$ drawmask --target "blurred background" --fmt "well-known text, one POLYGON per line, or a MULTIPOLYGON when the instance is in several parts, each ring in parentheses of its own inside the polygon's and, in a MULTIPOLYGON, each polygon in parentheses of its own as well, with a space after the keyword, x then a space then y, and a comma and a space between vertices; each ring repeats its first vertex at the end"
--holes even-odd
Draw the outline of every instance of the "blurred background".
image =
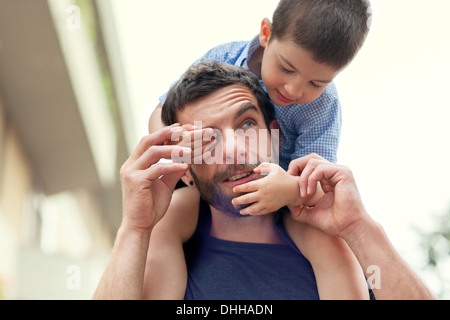
MULTIPOLYGON (((147 133, 147 122, 159 98, 192 62, 216 45, 235 40, 250 40, 258 33, 261 19, 272 16, 278 0, 230 0, 225 3, 208 0, 127 0, 0 0, 0 299, 90 299, 107 263, 121 217, 121 191, 118 170, 141 137, 147 133)), ((406 260, 440 298, 450 299, 450 147, 450 104, 448 96, 450 85, 450 2, 446 0, 372 0, 373 20, 369 37, 353 63, 339 75, 336 81, 343 109, 343 127, 338 161, 352 168, 368 211, 385 229, 394 245, 406 260)))

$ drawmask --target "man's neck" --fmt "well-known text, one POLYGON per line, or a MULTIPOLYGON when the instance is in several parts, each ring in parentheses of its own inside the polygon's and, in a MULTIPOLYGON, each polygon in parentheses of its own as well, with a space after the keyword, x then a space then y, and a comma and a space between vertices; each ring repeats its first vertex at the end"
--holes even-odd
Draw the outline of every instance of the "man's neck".
POLYGON ((233 217, 223 213, 211 207, 212 222, 210 232, 211 236, 219 239, 238 242, 275 244, 285 244, 285 242, 277 230, 274 223, 275 214, 270 214, 258 216, 233 217))

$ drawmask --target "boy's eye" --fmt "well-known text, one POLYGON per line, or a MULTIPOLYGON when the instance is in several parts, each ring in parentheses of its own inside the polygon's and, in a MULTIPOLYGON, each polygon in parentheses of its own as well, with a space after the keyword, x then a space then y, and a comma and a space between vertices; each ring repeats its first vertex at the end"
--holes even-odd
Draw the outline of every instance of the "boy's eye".
POLYGON ((322 87, 320 86, 315 83, 311 81, 310 84, 313 88, 316 88, 317 89, 322 87))
POLYGON ((281 70, 281 71, 287 74, 292 74, 295 72, 286 68, 281 64, 279 65, 281 70))

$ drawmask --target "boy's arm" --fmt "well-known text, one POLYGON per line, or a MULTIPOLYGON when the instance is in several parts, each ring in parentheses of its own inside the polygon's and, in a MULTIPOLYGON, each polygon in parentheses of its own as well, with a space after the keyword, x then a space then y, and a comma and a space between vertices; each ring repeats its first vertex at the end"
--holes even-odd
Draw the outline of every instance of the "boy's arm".
POLYGON ((163 128, 165 126, 164 125, 161 120, 161 115, 162 105, 160 104, 159 103, 152 113, 149 120, 149 132, 150 134, 154 132, 163 128))
POLYGON ((151 300, 168 300, 183 299, 185 294, 187 279, 187 272, 185 258, 183 248, 183 243, 187 241, 193 234, 197 225, 199 196, 197 189, 185 187, 176 190, 173 195, 172 200, 166 214, 163 218, 155 227, 151 235, 145 271, 143 291, 143 298, 151 300))
POLYGON ((289 235, 301 252, 310 262, 315 274, 319 295, 322 300, 352 300, 369 299, 369 292, 367 283, 360 265, 353 253, 342 239, 338 237, 333 237, 325 233, 320 230, 305 224, 294 221, 290 214, 284 214, 283 217, 285 227, 289 235))

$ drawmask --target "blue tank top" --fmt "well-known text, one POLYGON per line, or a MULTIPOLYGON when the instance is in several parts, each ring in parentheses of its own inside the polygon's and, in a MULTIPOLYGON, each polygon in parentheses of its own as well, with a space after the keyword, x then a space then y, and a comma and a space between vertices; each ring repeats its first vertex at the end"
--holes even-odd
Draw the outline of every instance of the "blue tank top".
POLYGON ((195 234, 184 246, 188 272, 188 281, 185 296, 185 300, 296 300, 319 299, 315 276, 309 261, 304 257, 287 234, 280 218, 276 219, 275 223, 277 228, 287 243, 287 245, 247 243, 228 241, 215 238, 210 236, 211 215, 209 205, 200 200, 199 220, 195 234))

